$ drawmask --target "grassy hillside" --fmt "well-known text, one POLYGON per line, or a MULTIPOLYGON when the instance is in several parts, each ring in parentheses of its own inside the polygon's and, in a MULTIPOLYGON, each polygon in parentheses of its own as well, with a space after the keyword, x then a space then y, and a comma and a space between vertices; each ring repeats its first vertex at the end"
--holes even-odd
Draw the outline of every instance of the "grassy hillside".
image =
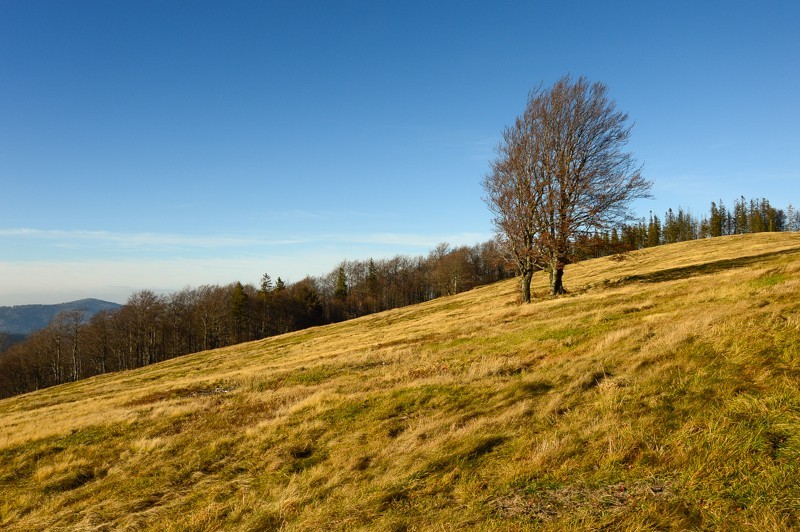
POLYGON ((105 376, 0 401, 0 528, 5 530, 90 529, 212 530, 421 529, 721 529, 783 530, 800 524, 800 235, 766 233, 676 244, 633 253, 624 261, 600 259, 569 267, 564 278, 571 295, 547 299, 543 273, 534 278, 539 302, 520 307, 513 280, 414 307, 178 359, 126 373, 105 376))

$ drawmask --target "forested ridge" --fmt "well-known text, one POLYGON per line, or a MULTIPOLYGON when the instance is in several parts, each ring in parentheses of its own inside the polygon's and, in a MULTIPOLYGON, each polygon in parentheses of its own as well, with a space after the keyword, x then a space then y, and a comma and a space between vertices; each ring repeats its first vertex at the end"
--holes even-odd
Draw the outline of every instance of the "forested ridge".
MULTIPOLYGON (((6 397, 104 373, 136 368, 190 353, 217 348, 431 300, 513 276, 515 268, 498 243, 491 241, 470 247, 440 244, 425 257, 396 256, 390 259, 345 261, 325 276, 305 278, 295 283, 286 283, 279 277, 263 276, 258 286, 236 282, 224 286, 204 285, 161 296, 147 289, 134 293, 120 310, 100 312, 87 322, 79 311, 62 312, 45 328, 0 353, 0 397, 6 397)), ((582 235, 574 241, 577 256, 588 259, 677 242, 735 234, 800 230, 800 212, 790 204, 784 209, 777 209, 767 200, 738 198, 729 209, 722 201, 712 202, 708 214, 699 217, 680 208, 676 212, 670 209, 661 218, 651 213, 648 218, 605 231, 582 235)))

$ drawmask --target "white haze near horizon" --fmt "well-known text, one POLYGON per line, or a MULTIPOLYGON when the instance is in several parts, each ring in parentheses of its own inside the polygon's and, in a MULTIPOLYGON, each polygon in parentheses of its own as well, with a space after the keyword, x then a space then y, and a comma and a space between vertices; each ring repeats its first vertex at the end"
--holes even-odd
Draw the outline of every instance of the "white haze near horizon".
POLYGON ((476 244, 490 239, 492 234, 470 233, 446 235, 401 234, 323 235, 315 239, 305 238, 289 239, 279 242, 246 237, 215 236, 209 237, 152 234, 124 235, 102 232, 39 231, 18 229, 0 231, 0 246, 20 244, 15 240, 36 238, 43 247, 59 247, 65 250, 60 259, 45 258, 32 253, 29 259, 10 261, 0 259, 0 306, 35 304, 55 304, 86 298, 95 298, 122 304, 135 292, 146 289, 161 294, 204 285, 226 285, 237 281, 257 285, 263 273, 269 273, 274 280, 280 277, 287 282, 295 282, 305 277, 326 275, 344 260, 384 259, 400 255, 416 256, 425 255, 442 241, 454 246, 476 244), (178 250, 170 254, 166 249, 178 250))

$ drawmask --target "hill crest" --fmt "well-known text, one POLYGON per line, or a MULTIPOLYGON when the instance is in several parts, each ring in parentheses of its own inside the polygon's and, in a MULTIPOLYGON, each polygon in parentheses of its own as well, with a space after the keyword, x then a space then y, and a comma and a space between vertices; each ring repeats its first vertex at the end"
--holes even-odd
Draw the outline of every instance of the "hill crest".
POLYGON ((86 313, 85 319, 89 319, 99 312, 106 310, 116 310, 122 306, 118 304, 93 298, 86 298, 79 300, 56 304, 38 304, 7 306, 0 306, 0 332, 18 335, 26 335, 46 327, 57 314, 66 311, 82 311, 86 313))

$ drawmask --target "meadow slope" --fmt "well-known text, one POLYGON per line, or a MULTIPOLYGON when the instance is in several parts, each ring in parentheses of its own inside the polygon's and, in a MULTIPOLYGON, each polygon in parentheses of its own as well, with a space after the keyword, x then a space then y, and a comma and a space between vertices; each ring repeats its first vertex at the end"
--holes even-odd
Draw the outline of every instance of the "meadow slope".
POLYGON ((547 298, 544 273, 534 276, 535 303, 520 306, 514 279, 417 306, 185 357, 133 371, 99 377, 0 401, 0 530, 271 530, 438 530, 693 529, 782 530, 800 525, 800 234, 761 233, 674 244, 632 253, 623 260, 597 259, 566 268, 567 297, 547 298))

